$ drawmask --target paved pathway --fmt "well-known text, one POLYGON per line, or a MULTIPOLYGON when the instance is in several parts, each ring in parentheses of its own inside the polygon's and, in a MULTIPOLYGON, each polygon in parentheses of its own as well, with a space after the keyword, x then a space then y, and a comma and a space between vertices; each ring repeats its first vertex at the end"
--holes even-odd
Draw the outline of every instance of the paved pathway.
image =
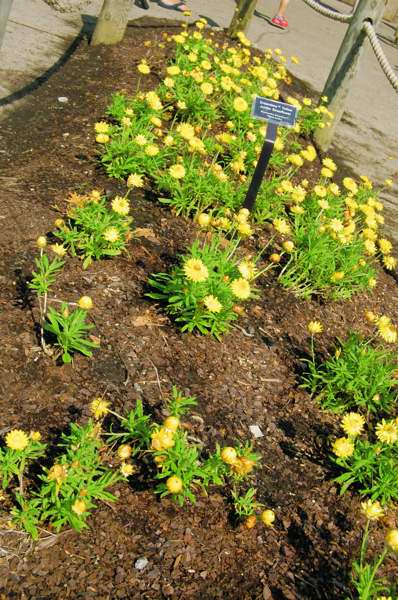
MULTIPOLYGON (((46 0, 15 0, 0 55, 0 117, 5 114, 19 103, 38 78, 65 58, 65 53, 81 30, 83 24, 82 15, 87 22, 98 14, 103 0, 46 0), (68 12, 58 12, 50 4, 68 7, 68 12)), ((389 213, 389 229, 398 241, 398 94, 393 90, 378 65, 371 49, 367 48, 364 54, 359 75, 348 98, 346 113, 338 129, 332 150, 335 157, 357 175, 366 174, 379 183, 391 176, 395 186, 384 197, 389 213)), ((258 8, 248 30, 248 36, 259 48, 280 47, 287 56, 294 54, 300 57, 300 64, 291 66, 292 72, 316 92, 321 91, 347 26, 319 15, 300 0, 294 0, 290 3, 288 15, 291 29, 284 31, 274 28, 268 23, 277 5, 278 0, 259 0, 258 8)), ((213 26, 225 27, 229 24, 235 7, 235 0, 187 0, 193 12, 192 18, 204 15, 213 26)), ((394 27, 384 23, 379 28, 384 49, 392 65, 398 70, 398 48, 391 44, 394 27)), ((131 19, 149 15, 159 17, 179 18, 178 13, 161 8, 153 1, 149 12, 135 6, 132 1, 131 19)), ((323 0, 325 4, 342 12, 351 9, 338 0, 323 0)), ((60 90, 60 95, 67 95, 67 90, 60 90)))

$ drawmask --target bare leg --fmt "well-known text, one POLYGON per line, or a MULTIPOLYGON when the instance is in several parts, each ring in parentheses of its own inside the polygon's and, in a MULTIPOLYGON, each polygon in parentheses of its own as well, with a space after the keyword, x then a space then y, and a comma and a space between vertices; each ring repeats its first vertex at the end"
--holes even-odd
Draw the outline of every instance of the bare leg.
POLYGON ((285 17, 285 13, 289 2, 289 0, 280 0, 280 3, 279 8, 277 14, 278 15, 282 17, 285 17))

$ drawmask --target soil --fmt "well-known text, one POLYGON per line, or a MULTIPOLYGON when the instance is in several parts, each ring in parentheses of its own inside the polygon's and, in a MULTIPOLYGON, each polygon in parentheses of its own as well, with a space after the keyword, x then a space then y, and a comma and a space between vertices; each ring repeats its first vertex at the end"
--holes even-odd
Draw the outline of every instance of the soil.
MULTIPOLYGON (((89 415, 89 402, 99 395, 111 400, 116 411, 128 411, 140 397, 147 411, 162 419, 163 399, 174 384, 199 401, 186 425, 208 450, 220 444, 250 439, 249 425, 257 424, 265 435, 254 444, 262 459, 254 478, 258 501, 277 511, 276 527, 246 530, 231 520, 230 507, 220 488, 182 508, 167 499, 158 500, 144 480, 115 486, 119 501, 114 505, 100 504, 90 520, 90 529, 80 534, 68 530, 57 536, 45 534, 34 548, 23 534, 4 528, 0 530, 0 590, 2 598, 39 599, 186 599, 275 600, 346 598, 350 593, 350 567, 358 553, 363 523, 359 512, 360 498, 353 492, 340 497, 333 479, 336 475, 328 458, 328 437, 339 430, 337 416, 320 410, 306 392, 299 388, 299 377, 310 346, 305 324, 319 318, 326 327, 317 350, 326 355, 337 337, 344 337, 351 328, 370 334, 370 326, 362 319, 365 308, 384 313, 398 321, 397 282, 381 270, 377 290, 370 296, 360 295, 350 302, 328 303, 300 300, 279 286, 272 274, 262 278, 260 299, 251 304, 237 326, 220 343, 207 337, 182 334, 145 295, 148 275, 165 270, 197 233, 193 222, 174 216, 153 199, 150 192, 133 197, 132 213, 141 235, 130 243, 128 255, 95 263, 85 272, 78 260, 70 259, 55 288, 58 296, 72 301, 86 293, 96 301, 92 316, 102 346, 91 360, 78 355, 72 365, 59 366, 41 352, 37 336, 37 309, 26 285, 34 261, 36 236, 50 231, 70 192, 103 189, 112 196, 124 186, 105 177, 97 161, 92 124, 103 117, 112 92, 136 90, 136 64, 146 56, 154 69, 144 85, 155 86, 168 51, 157 46, 163 37, 161 28, 130 27, 122 44, 116 47, 90 48, 83 40, 65 65, 30 96, 29 100, 2 123, 1 182, 0 210, 2 259, 0 269, 0 375, 0 433, 14 427, 40 430, 47 442, 56 438, 72 419, 83 423, 89 415), (149 563, 141 572, 133 566, 139 557, 146 557, 149 563), (153 47, 143 47, 144 40, 153 40, 153 47), (64 95, 69 99, 65 104, 57 100, 64 95)), ((376 526, 371 551, 382 549, 383 524, 376 526)), ((398 576, 397 564, 388 559, 382 572, 392 580, 398 576)))

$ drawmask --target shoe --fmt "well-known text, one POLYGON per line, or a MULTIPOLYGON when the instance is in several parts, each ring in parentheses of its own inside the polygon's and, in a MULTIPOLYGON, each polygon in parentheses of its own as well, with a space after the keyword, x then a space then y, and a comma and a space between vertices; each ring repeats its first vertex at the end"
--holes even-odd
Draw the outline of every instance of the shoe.
POLYGON ((149 9, 149 4, 147 0, 135 0, 135 5, 142 9, 147 10, 149 9))
POLYGON ((278 15, 271 20, 271 22, 272 24, 277 27, 283 29, 287 29, 288 27, 288 21, 284 18, 278 15))
POLYGON ((186 12, 189 10, 188 8, 183 1, 179 1, 175 3, 171 4, 167 4, 163 2, 160 0, 158 0, 158 5, 166 9, 175 10, 178 12, 186 12))

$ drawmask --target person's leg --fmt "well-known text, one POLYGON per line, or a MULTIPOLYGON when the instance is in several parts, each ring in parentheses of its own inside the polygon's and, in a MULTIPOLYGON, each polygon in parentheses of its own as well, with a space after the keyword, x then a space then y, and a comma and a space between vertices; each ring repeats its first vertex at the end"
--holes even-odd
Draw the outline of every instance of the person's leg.
POLYGON ((289 2, 289 0, 281 0, 280 3, 277 15, 284 18, 285 17, 285 13, 289 2))
POLYGON ((272 24, 280 28, 285 29, 288 27, 288 22, 285 17, 285 13, 289 2, 289 0, 280 0, 278 11, 276 15, 272 20, 272 24))

